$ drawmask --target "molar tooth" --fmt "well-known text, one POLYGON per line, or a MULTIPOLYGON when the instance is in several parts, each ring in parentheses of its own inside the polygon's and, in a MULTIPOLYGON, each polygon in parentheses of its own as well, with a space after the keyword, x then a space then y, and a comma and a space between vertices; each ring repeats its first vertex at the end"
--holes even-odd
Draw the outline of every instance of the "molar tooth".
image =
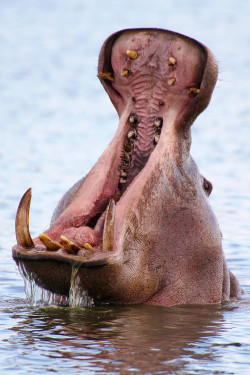
POLYGON ((138 118, 136 114, 134 113, 132 113, 129 117, 129 121, 132 126, 137 126, 138 122, 138 118))
POLYGON ((17 244, 25 248, 33 248, 34 244, 29 231, 29 214, 31 198, 31 188, 29 188, 22 197, 17 210, 15 225, 17 244))
POLYGON ((98 78, 106 79, 107 80, 114 81, 114 78, 113 73, 109 72, 102 72, 104 73, 99 73, 98 76, 98 78))
POLYGON ((158 143, 160 138, 160 133, 159 135, 158 133, 154 135, 154 143, 157 144, 158 143))
POLYGON ((67 238, 66 237, 62 235, 60 238, 60 243, 68 253, 72 254, 76 254, 80 249, 80 247, 79 247, 67 238))
POLYGON ((176 63, 176 59, 173 57, 169 57, 168 61, 168 65, 170 66, 174 66, 176 63))
POLYGON ((60 244, 52 239, 44 233, 41 233, 39 236, 39 238, 44 245, 45 245, 48 250, 52 251, 56 251, 63 246, 60 245, 60 244))
POLYGON ((156 118, 154 122, 154 126, 157 128, 161 128, 162 127, 163 119, 161 117, 157 117, 159 118, 156 118))
POLYGON ((159 101, 159 106, 164 106, 165 104, 166 103, 162 100, 159 101))
POLYGON ((195 96, 200 93, 200 89, 195 87, 190 87, 186 89, 186 91, 188 95, 193 94, 191 95, 195 96))
POLYGON ((123 77, 127 77, 129 74, 129 70, 127 69, 123 69, 121 72, 121 76, 123 77))
POLYGON ((124 184, 128 181, 126 179, 121 177, 119 181, 120 184, 124 184))
POLYGON ((121 177, 127 177, 127 172, 123 170, 122 170, 120 174, 121 177))
POLYGON ((132 155, 134 146, 133 143, 133 141, 131 140, 126 140, 124 144, 124 150, 127 154, 132 155))
POLYGON ((137 133, 135 129, 133 129, 129 131, 127 135, 128 139, 135 139, 137 135, 137 133))
POLYGON ((115 211, 115 203, 113 199, 110 199, 106 214, 105 219, 103 234, 103 250, 104 252, 113 250, 113 243, 114 231, 115 211))
POLYGON ((130 164, 131 156, 126 152, 124 152, 123 155, 123 161, 129 162, 130 164))
POLYGON ((174 84, 176 80, 176 78, 174 77, 170 77, 172 78, 169 78, 167 82, 169 86, 175 85, 174 84))
POLYGON ((127 56, 132 59, 134 60, 138 58, 138 53, 135 51, 131 50, 127 50, 127 56))

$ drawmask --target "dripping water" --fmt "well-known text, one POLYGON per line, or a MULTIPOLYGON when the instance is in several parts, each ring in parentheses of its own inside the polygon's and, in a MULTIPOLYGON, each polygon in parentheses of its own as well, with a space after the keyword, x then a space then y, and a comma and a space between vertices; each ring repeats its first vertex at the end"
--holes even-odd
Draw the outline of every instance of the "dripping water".
POLYGON ((80 265, 72 265, 72 271, 70 284, 69 299, 69 306, 72 307, 90 307, 94 305, 93 299, 92 298, 88 296, 87 292, 83 289, 81 287, 80 276, 77 274, 80 267, 80 265))
POLYGON ((31 275, 26 271, 25 264, 20 261, 18 265, 19 271, 24 281, 25 291, 26 297, 29 302, 31 306, 35 307, 40 306, 68 306, 73 308, 78 307, 90 307, 94 305, 93 299, 89 297, 86 291, 81 288, 80 283, 80 277, 77 275, 79 267, 80 266, 72 265, 72 271, 70 285, 69 297, 50 292, 37 285, 31 275))
POLYGON ((56 294, 46 290, 43 288, 36 285, 34 280, 31 275, 27 273, 24 263, 20 261, 18 265, 19 271, 24 281, 25 291, 26 297, 29 302, 31 306, 35 307, 40 306, 68 306, 68 297, 56 294))

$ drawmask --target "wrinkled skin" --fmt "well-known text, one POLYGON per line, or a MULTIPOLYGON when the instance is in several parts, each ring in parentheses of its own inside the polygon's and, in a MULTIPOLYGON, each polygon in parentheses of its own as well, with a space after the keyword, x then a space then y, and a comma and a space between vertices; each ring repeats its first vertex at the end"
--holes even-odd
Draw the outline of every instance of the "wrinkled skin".
POLYGON ((220 229, 207 199, 212 189, 211 183, 202 176, 190 155, 191 135, 191 126, 195 118, 208 105, 217 77, 217 65, 210 51, 198 42, 179 34, 160 29, 135 29, 121 31, 110 36, 103 45, 99 58, 98 75, 118 113, 120 120, 117 131, 111 143, 88 175, 71 188, 61 200, 53 215, 50 228, 41 236, 32 240, 29 235, 28 220, 31 191, 27 191, 20 203, 16 219, 17 245, 13 247, 13 258, 22 264, 28 277, 35 280, 38 285, 55 293, 67 296, 69 292, 72 265, 78 266, 79 287, 97 302, 126 303, 140 303, 160 305, 219 303, 241 295, 239 283, 227 267, 222 248, 220 229))

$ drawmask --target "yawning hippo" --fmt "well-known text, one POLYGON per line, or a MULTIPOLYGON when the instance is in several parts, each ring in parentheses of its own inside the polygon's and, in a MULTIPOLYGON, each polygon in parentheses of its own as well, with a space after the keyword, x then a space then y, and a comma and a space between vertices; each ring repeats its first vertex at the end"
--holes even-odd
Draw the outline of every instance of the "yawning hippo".
POLYGON ((28 228, 31 189, 27 191, 20 202, 16 219, 17 245, 13 247, 13 258, 25 266, 26 274, 40 286, 57 294, 68 296, 73 265, 78 266, 79 287, 97 302, 126 303, 139 303, 159 305, 219 303, 241 295, 241 290, 238 281, 228 269, 223 253, 219 226, 208 202, 208 197, 212 189, 211 183, 202 176, 190 155, 191 135, 190 127, 195 119, 208 105, 217 77, 217 66, 213 56, 206 47, 194 40, 176 33, 159 29, 130 29, 115 33, 106 40, 100 52, 98 68, 98 76, 116 109, 120 119, 116 134, 106 150, 87 176, 72 187, 61 200, 54 213, 49 229, 32 240, 28 228))

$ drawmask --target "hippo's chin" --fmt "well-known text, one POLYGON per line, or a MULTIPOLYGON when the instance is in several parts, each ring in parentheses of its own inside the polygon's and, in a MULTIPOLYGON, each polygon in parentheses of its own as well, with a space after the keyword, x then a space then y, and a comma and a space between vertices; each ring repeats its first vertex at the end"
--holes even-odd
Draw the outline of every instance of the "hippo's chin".
POLYGON ((68 295, 73 265, 79 267, 78 274, 81 286, 95 301, 121 303, 148 303, 168 305, 179 303, 217 303, 231 296, 230 276, 223 256, 220 231, 216 220, 207 201, 212 189, 211 183, 201 176, 190 154, 191 137, 190 127, 196 117, 208 105, 217 77, 217 67, 211 52, 198 42, 176 33, 157 29, 134 29, 117 32, 107 39, 102 48, 99 59, 98 76, 116 109, 120 119, 117 131, 111 143, 88 175, 72 187, 61 200, 53 215, 50 228, 33 240, 29 232, 29 212, 31 197, 31 189, 27 190, 19 204, 16 220, 17 245, 13 246, 13 258, 25 266, 26 274, 40 286, 57 294, 68 295))

